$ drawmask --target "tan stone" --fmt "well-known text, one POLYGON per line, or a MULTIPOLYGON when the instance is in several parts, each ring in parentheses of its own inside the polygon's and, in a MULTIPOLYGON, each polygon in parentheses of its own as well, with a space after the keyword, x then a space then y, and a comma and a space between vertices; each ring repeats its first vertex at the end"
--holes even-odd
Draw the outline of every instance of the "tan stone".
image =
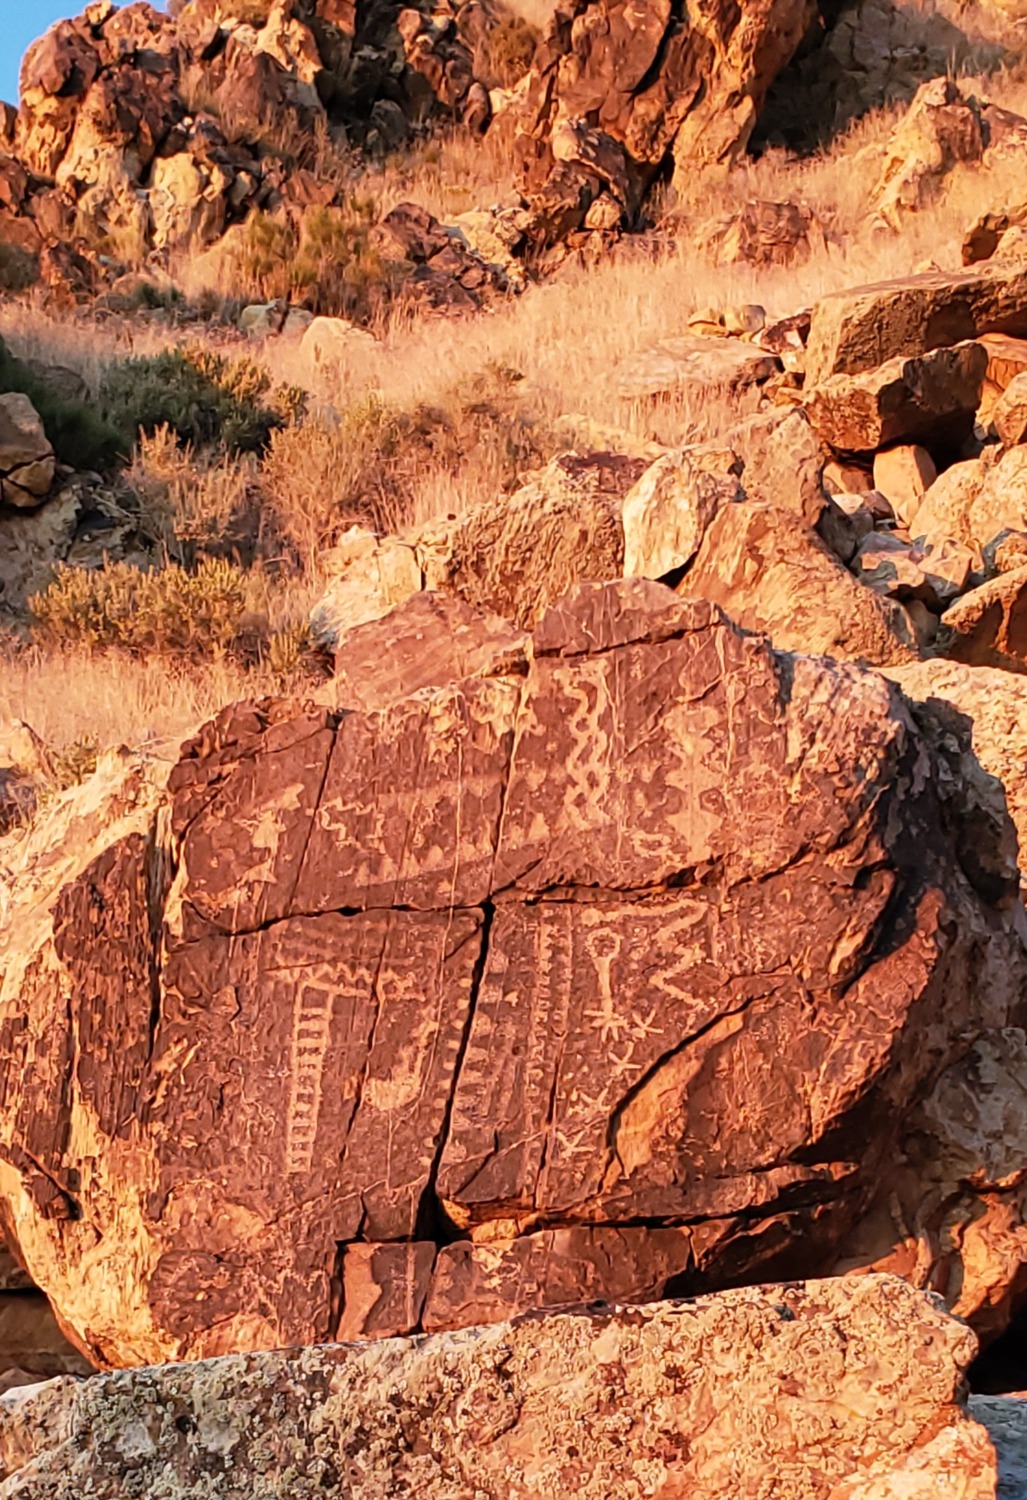
POLYGON ((966 99, 953 78, 937 78, 923 84, 888 140, 884 164, 870 200, 871 208, 896 230, 901 230, 905 216, 925 208, 937 197, 949 173, 958 164, 978 163, 984 154, 984 135, 978 106, 966 99))
POLYGON ((872 370, 855 374, 837 374, 809 388, 803 400, 811 421, 825 441, 840 451, 871 452, 900 441, 941 439, 956 445, 972 433, 988 362, 987 354, 980 344, 970 342, 912 357, 899 356, 872 370))
POLYGON ((678 587, 684 597, 710 599, 746 629, 765 631, 779 649, 809 652, 882 664, 912 659, 916 654, 916 638, 901 605, 882 598, 855 580, 816 535, 795 518, 771 507, 743 504, 723 508, 711 523, 691 569, 678 587))
POLYGON ((755 503, 770 504, 799 516, 806 525, 816 527, 824 511, 826 500, 824 472, 829 453, 813 429, 805 412, 800 409, 756 414, 735 425, 727 433, 727 442, 742 462, 741 483, 747 498, 755 503))
POLYGON ((661 457, 645 473, 625 497, 622 510, 624 534, 624 575, 660 579, 691 562, 701 543, 707 527, 721 506, 745 497, 738 480, 739 463, 730 448, 698 447, 681 449, 661 457))
POLYGON ((1027 337, 1027 269, 990 268, 954 276, 932 273, 849 289, 826 296, 814 306, 806 357, 808 382, 811 388, 836 375, 865 373, 898 356, 911 358, 994 331, 1027 337))
POLYGON ((947 609, 942 619, 945 632, 944 649, 954 659, 975 666, 996 666, 1019 672, 1027 671, 1027 567, 1021 567, 989 580, 965 594, 947 609))
POLYGON ((314 1500, 341 1487, 355 1500, 414 1494, 421 1500, 473 1500, 486 1493, 518 1500, 600 1500, 643 1493, 717 1500, 727 1494, 774 1495, 775 1500, 934 1500, 994 1500, 999 1475, 988 1433, 965 1415, 962 1377, 975 1351, 974 1337, 931 1299, 889 1276, 736 1290, 692 1302, 531 1317, 465 1334, 290 1351, 62 1382, 0 1402, 0 1457, 7 1500, 124 1500, 127 1482, 142 1495, 194 1500, 211 1495, 213 1475, 219 1500, 244 1500, 288 1491, 291 1500, 314 1500))
POLYGON ((1027 371, 1016 374, 996 402, 991 413, 991 423, 1001 442, 1007 446, 1022 444, 1027 438, 1027 371))
POLYGON ((335 317, 316 317, 303 334, 300 346, 300 357, 306 363, 311 381, 315 386, 322 385, 328 393, 335 394, 348 369, 354 361, 365 360, 378 352, 378 343, 372 334, 343 318, 335 317))
POLYGON ((0 395, 0 500, 19 508, 34 508, 47 496, 54 479, 56 463, 52 447, 44 431, 41 419, 27 396, 16 391, 0 395))
POLYGON ((1003 453, 996 448, 986 449, 980 458, 956 464, 941 474, 928 491, 916 515, 913 530, 916 535, 946 536, 971 548, 980 561, 992 556, 995 547, 1008 532, 1027 532, 1027 449, 1018 445, 1003 453))
POLYGON ((972 742, 972 751, 986 772, 997 780, 1003 791, 1020 844, 1021 880, 1027 886, 1027 682, 1022 675, 987 666, 971 666, 938 658, 885 670, 913 700, 950 705, 972 742))
POLYGON ((900 445, 875 454, 873 476, 873 486, 888 498, 897 517, 906 529, 911 526, 927 491, 937 477, 937 468, 929 453, 920 445, 900 445))
POLYGON ((694 389, 697 393, 718 390, 743 398, 748 394, 758 394, 759 387, 781 368, 778 357, 741 340, 725 337, 714 340, 689 336, 663 339, 654 347, 624 361, 615 372, 619 394, 628 399, 648 398, 694 389))
POLYGON ((412 546, 390 536, 380 539, 361 526, 351 527, 321 561, 324 571, 330 582, 311 614, 311 635, 316 644, 334 650, 350 630, 370 620, 377 619, 421 589, 424 580, 412 546))
POLYGON ((875 487, 872 474, 864 467, 832 457, 825 465, 823 473, 823 483, 830 495, 863 495, 875 487))
POLYGON ((1027 1141, 1021 1104, 1027 1083, 1027 1033, 1008 1027, 980 1038, 967 1056, 947 1069, 908 1127, 884 1175, 878 1202, 854 1233, 848 1255, 834 1268, 837 1272, 886 1271, 901 1275, 911 1284, 939 1291, 953 1312, 989 1340, 1003 1333, 1027 1292, 1027 1178, 1023 1166, 1027 1141))
POLYGON ((902 601, 919 600, 931 610, 939 612, 961 594, 966 587, 973 561, 970 550, 945 539, 933 544, 927 543, 913 544, 891 533, 877 532, 871 534, 861 543, 852 566, 856 577, 877 592, 902 601))

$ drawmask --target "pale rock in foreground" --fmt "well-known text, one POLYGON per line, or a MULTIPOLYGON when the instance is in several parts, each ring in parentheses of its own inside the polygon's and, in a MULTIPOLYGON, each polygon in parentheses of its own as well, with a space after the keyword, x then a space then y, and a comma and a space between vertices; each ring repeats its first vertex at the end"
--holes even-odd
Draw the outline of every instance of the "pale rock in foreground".
POLYGON ((177 1500, 320 1500, 327 1495, 363 1500, 415 1495, 420 1500, 555 1500, 645 1496, 803 1500, 994 1500, 999 1473, 988 1433, 964 1411, 961 1378, 976 1349, 974 1337, 931 1299, 889 1276, 743 1289, 695 1301, 528 1316, 511 1323, 422 1339, 312 1348, 100 1376, 79 1385, 58 1382, 0 1402, 0 1459, 8 1475, 0 1490, 7 1500, 123 1500, 127 1493, 177 1500))

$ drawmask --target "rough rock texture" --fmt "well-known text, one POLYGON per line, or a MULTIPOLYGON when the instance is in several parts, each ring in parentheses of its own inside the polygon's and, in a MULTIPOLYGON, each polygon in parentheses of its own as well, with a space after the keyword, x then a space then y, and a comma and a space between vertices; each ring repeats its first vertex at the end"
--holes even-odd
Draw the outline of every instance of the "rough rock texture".
POLYGON ((694 12, 665 0, 637 9, 622 0, 576 0, 555 14, 538 51, 518 122, 516 148, 522 160, 523 191, 536 216, 535 236, 551 242, 582 226, 591 205, 605 193, 626 217, 635 213, 648 185, 671 155, 683 180, 701 170, 728 164, 746 145, 767 87, 798 46, 816 8, 811 0, 714 0, 694 12))
POLYGON ((940 440, 957 446, 972 434, 988 364, 987 351, 979 343, 969 342, 911 357, 900 355, 871 370, 854 374, 837 374, 807 388, 803 403, 816 430, 835 449, 854 453, 871 452, 895 442, 940 440))
POLYGON ((984 1396, 972 1396, 968 1403, 969 1412, 973 1419, 986 1429, 996 1453, 998 1484, 995 1500, 1022 1500, 1027 1491, 1027 1400, 1021 1396, 1005 1398, 984 1396))
POLYGON ((0 930, 0 1203, 21 1257, 80 1344, 98 1360, 128 1363, 323 1340, 351 1318, 377 1332, 430 1308, 502 1307, 524 1293, 572 1297, 565 1265, 578 1259, 589 1292, 616 1262, 618 1291, 648 1296, 671 1263, 675 1288, 710 1288, 783 1257, 790 1270, 819 1263, 861 1210, 906 1116, 979 1034, 1020 1021, 1027 961, 1017 927, 1009 819, 980 804, 943 746, 930 746, 882 677, 835 662, 779 655, 702 603, 636 579, 585 587, 542 616, 524 669, 415 694, 383 710, 338 714, 276 702, 230 708, 185 747, 158 805, 131 766, 64 805, 64 825, 34 831, 45 862, 13 874, 0 930), (608 1229, 655 1231, 653 1242, 610 1251, 608 1229), (558 1256, 530 1237, 565 1228, 558 1256))
POLYGON ((928 703, 943 725, 948 720, 951 735, 970 735, 972 751, 985 771, 1000 782, 1022 851, 1027 851, 1027 684, 1022 677, 997 668, 970 666, 940 658, 886 669, 888 675, 913 700, 928 703))
POLYGON ((840 291, 823 298, 814 306, 806 359, 807 384, 812 388, 835 375, 853 375, 872 370, 897 356, 912 357, 968 340, 992 331, 1027 336, 1027 268, 1015 270, 996 268, 954 276, 932 273, 840 291))
POLYGON ((931 485, 912 519, 914 535, 944 535, 971 547, 982 562, 992 562, 996 548, 1009 533, 1027 532, 1027 447, 1016 446, 1004 453, 996 447, 986 448, 981 457, 953 465, 931 485))
POLYGON ((1000 574, 966 593, 946 610, 942 623, 944 631, 943 646, 946 653, 954 659, 971 665, 999 667, 1018 672, 1027 671, 1027 565, 1000 574))
POLYGON ((628 399, 650 398, 693 390, 697 397, 715 389, 735 397, 739 405, 754 405, 759 399, 762 386, 782 368, 777 356, 740 339, 695 337, 686 335, 661 340, 654 346, 628 358, 617 367, 616 375, 619 394, 628 399))
POLYGON ((769 506, 742 504, 722 508, 709 526, 695 561, 677 588, 685 597, 711 600, 746 629, 765 631, 779 648, 862 660, 880 665, 909 660, 916 655, 915 635, 904 609, 856 581, 816 534, 785 512, 769 506))
POLYGON ((1021 372, 1014 376, 995 405, 991 414, 991 422, 1001 442, 1008 446, 1022 444, 1027 438, 1027 372, 1021 372))
POLYGON ((333 187, 267 144, 270 131, 300 142, 332 127, 337 141, 383 145, 401 143, 408 131, 407 115, 422 118, 432 109, 463 113, 489 96, 473 78, 471 50, 452 24, 439 28, 413 10, 414 27, 401 27, 399 0, 281 0, 248 9, 222 0, 192 0, 172 16, 140 2, 116 10, 110 0, 94 0, 78 18, 60 21, 27 50, 21 69, 21 101, 9 157, 0 155, 0 202, 4 231, 29 259, 42 263, 48 244, 81 236, 128 261, 152 250, 196 249, 211 245, 254 209, 277 213, 340 202, 333 187))
POLYGON ((745 498, 737 477, 742 466, 731 449, 708 446, 699 446, 669 452, 650 466, 624 499, 622 511, 624 534, 624 575, 660 579, 691 562, 697 552, 708 525, 722 505, 745 498))
POLYGON ((57 1383, 0 1403, 0 1453, 9 1476, 2 1490, 8 1500, 121 1500, 130 1493, 162 1500, 249 1500, 318 1500, 327 1493, 365 1500, 411 1494, 427 1500, 475 1500, 484 1495, 543 1500, 608 1500, 612 1496, 773 1496, 778 1500, 921 1500, 942 1494, 954 1500, 995 1500, 997 1463, 985 1430, 965 1415, 960 1379, 976 1347, 972 1335, 930 1300, 891 1277, 753 1288, 639 1310, 606 1309, 537 1318, 421 1340, 307 1349, 97 1377, 79 1386, 57 1383))
POLYGON ((55 475, 55 457, 39 416, 28 397, 19 393, 0 394, 0 500, 18 508, 35 508, 49 492, 55 475))
POLYGON ((624 538, 621 501, 648 468, 645 461, 606 451, 584 455, 572 452, 559 455, 518 490, 398 537, 379 538, 357 526, 351 529, 323 562, 330 582, 312 614, 312 633, 320 645, 336 651, 350 629, 378 618, 422 589, 455 594, 484 614, 497 614, 523 628, 532 628, 545 608, 578 582, 614 578, 623 572, 624 538))
POLYGON ((937 197, 946 178, 956 165, 980 162, 985 150, 985 130, 977 103, 965 97, 952 78, 937 78, 921 86, 906 113, 890 136, 880 177, 871 196, 870 209, 899 232, 907 215, 925 208, 937 197))
POLYGON ((878 1201, 850 1239, 844 1260, 834 1267, 835 1271, 872 1270, 893 1272, 914 1285, 936 1291, 956 1314, 969 1321, 984 1339, 1001 1335, 1027 1296, 1027 1173, 1024 1166, 1027 1139, 1022 1104, 1027 1082, 1027 1034, 1020 1028, 1005 1028, 979 1038, 971 1052, 942 1075, 932 1095, 909 1120, 905 1134, 884 1171, 878 1201))

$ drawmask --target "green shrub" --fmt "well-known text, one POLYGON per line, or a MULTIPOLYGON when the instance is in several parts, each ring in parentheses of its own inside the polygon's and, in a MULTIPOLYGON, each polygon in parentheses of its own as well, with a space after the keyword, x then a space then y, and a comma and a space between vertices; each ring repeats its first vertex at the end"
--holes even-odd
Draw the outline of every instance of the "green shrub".
POLYGON ((59 460, 77 470, 109 471, 130 448, 116 428, 106 422, 95 406, 83 399, 62 394, 47 382, 45 376, 38 374, 12 355, 4 343, 0 340, 0 393, 16 391, 25 394, 38 412, 48 438, 59 460))
POLYGON ((29 600, 34 635, 41 644, 61 648, 119 649, 134 653, 173 652, 195 658, 223 656, 240 647, 249 627, 246 580, 242 571, 220 559, 203 559, 193 573, 175 565, 145 573, 125 563, 109 564, 98 571, 59 566, 49 587, 29 600))
POLYGON ((101 384, 100 401, 105 417, 133 443, 139 431, 151 435, 160 427, 169 426, 181 441, 198 447, 216 444, 232 452, 262 452, 272 431, 303 414, 304 394, 295 388, 274 387, 265 369, 247 357, 230 362, 216 353, 189 347, 121 361, 109 368, 101 384))

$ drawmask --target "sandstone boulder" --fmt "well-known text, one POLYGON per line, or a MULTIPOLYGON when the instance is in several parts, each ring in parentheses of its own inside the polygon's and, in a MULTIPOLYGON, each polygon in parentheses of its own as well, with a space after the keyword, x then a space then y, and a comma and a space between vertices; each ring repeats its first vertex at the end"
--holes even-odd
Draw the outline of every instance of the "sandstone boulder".
POLYGON ((987 351, 978 343, 970 342, 908 358, 900 355, 873 370, 855 374, 837 374, 812 386, 803 399, 811 421, 824 440, 839 451, 870 452, 897 442, 941 440, 956 447, 972 434, 988 364, 987 351))
POLYGON ((995 268, 953 276, 931 273, 846 290, 823 297, 813 309, 806 361, 808 385, 815 386, 836 375, 856 375, 872 370, 898 356, 911 358, 992 332, 1027 336, 1027 268, 1016 270, 995 268))
POLYGON ((881 594, 900 601, 919 600, 931 610, 939 612, 959 596, 966 587, 973 561, 971 552, 957 543, 943 541, 933 545, 913 545, 890 532, 876 532, 866 537, 859 547, 851 568, 860 581, 881 594))
POLYGON ((881 597, 854 579, 818 536, 795 518, 773 507, 744 504, 722 508, 709 526, 694 563, 678 587, 685 597, 711 600, 747 630, 765 631, 780 649, 812 652, 882 664, 911 660, 917 655, 915 632, 901 605, 881 597))
POLYGON ((54 452, 43 428, 41 419, 27 396, 16 391, 0 395, 0 500, 18 508, 35 508, 46 497, 53 483, 56 467, 54 452))
MULTIPOLYGON (((992 667, 970 666, 939 658, 887 669, 887 673, 911 700, 930 703, 936 715, 948 704, 941 717, 956 716, 950 732, 954 737, 959 730, 971 736, 972 751, 982 767, 1001 785, 1019 841, 1022 865, 1027 861, 1027 687, 1022 676, 992 667)), ((1021 878, 1027 886, 1027 873, 1021 878)))
POLYGON ((744 498, 738 479, 739 461, 730 449, 697 446, 668 453, 650 466, 624 499, 622 514, 624 534, 624 575, 660 579, 692 562, 710 522, 722 505, 744 498))
POLYGON ((0 1402, 0 1452, 9 1500, 123 1500, 128 1482, 141 1493, 197 1500, 216 1492, 220 1500, 246 1500, 288 1492, 292 1500, 319 1500, 327 1491, 363 1500, 414 1493, 425 1500, 473 1500, 483 1494, 558 1500, 573 1491, 585 1500, 647 1493, 711 1500, 724 1494, 771 1494, 782 1500, 890 1500, 944 1493, 954 1500, 994 1500, 999 1474, 988 1433, 965 1413, 961 1379, 975 1349, 972 1335, 930 1300, 890 1276, 734 1291, 690 1303, 670 1302, 642 1311, 604 1308, 520 1320, 467 1334, 268 1354, 56 1383, 0 1402))
POLYGON ((991 579, 966 593, 946 610, 942 622, 945 633, 942 643, 946 654, 957 660, 971 665, 1001 667, 1012 671, 1027 672, 1027 566, 1022 566, 991 579))
POLYGON ((936 198, 948 175, 957 164, 979 163, 985 151, 985 131, 978 105, 965 97, 953 78, 943 77, 924 83, 887 143, 884 164, 870 201, 872 210, 897 231, 901 231, 906 215, 924 209, 936 198))
POLYGON ((951 1309, 988 1340, 1002 1334, 1027 1297, 1027 1175, 1024 1170, 1025 1136, 1021 1103, 1027 1082, 1027 1035, 1022 1029, 1006 1028, 980 1037, 969 1055, 943 1073, 935 1089, 912 1119, 883 1177, 878 1202, 854 1234, 845 1259, 834 1269, 887 1271, 942 1295, 951 1309))
POLYGON ((162 795, 130 762, 60 803, 61 826, 36 827, 11 881, 0 931, 0 1202, 19 1255, 81 1347, 99 1362, 130 1363, 317 1341, 346 1328, 463 1320, 465 1308, 575 1297, 610 1278, 619 1296, 651 1296, 662 1279, 698 1291, 782 1262, 794 1273, 837 1250, 906 1118, 977 1035, 1020 1022, 1027 962, 1011 905, 1018 885, 1007 820, 984 808, 881 676, 835 662, 788 655, 655 583, 587 585, 543 615, 526 654, 504 670, 415 694, 365 714, 274 702, 230 708, 184 748, 162 795))
POLYGON ((351 528, 325 562, 330 583, 311 615, 314 640, 328 649, 337 650, 348 629, 380 616, 421 589, 455 594, 484 614, 497 614, 529 630, 546 607, 579 581, 618 578, 624 563, 623 498, 648 467, 646 460, 608 452, 585 454, 572 452, 559 455, 520 489, 400 536, 378 538, 359 527, 351 528))
POLYGON ((824 474, 829 452, 811 425, 805 412, 799 409, 755 414, 729 429, 727 441, 742 463, 741 482, 747 498, 756 503, 773 505, 797 515, 807 526, 818 527, 827 503, 824 474))
POLYGON ((1027 442, 1027 369, 1014 377, 992 410, 991 421, 997 435, 1002 443, 1008 446, 1013 446, 1027 442))
POLYGON ((782 368, 777 356, 740 339, 728 338, 705 338, 686 335, 660 340, 655 346, 623 361, 616 372, 619 395, 629 399, 641 399, 691 391, 700 399, 711 391, 719 391, 752 404, 759 398, 759 388, 782 368))
POLYGON ((1018 445, 1003 453, 996 448, 986 448, 980 458, 956 464, 944 472, 928 490, 913 519, 914 535, 947 536, 973 549, 981 564, 992 561, 996 548, 1007 534, 1027 531, 1027 449, 1018 445))
POLYGON ((911 526, 928 490, 937 478, 937 468, 930 454, 921 446, 914 444, 901 444, 875 454, 873 466, 873 486, 888 499, 897 518, 906 529, 911 526))

